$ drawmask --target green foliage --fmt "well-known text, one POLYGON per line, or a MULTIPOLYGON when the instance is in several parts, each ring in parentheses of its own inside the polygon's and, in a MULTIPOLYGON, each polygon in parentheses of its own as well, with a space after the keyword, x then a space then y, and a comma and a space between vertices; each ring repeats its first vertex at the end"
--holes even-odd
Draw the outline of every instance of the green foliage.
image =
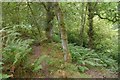
POLYGON ((76 33, 79 31, 76 30, 72 30, 74 31, 69 31, 67 32, 68 36, 68 42, 71 43, 75 43, 79 45, 80 43, 78 42, 80 42, 79 38, 79 34, 76 33))
POLYGON ((0 73, 0 79, 3 79, 1 80, 11 77, 9 75, 0 73))
POLYGON ((6 74, 4 74, 2 73, 3 67, 1 66, 5 63, 1 62, 0 63, 0 73, 1 71, 0 75, 0 79, 5 78, 9 78, 10 76, 6 74))
POLYGON ((42 65, 41 65, 44 60, 44 62, 45 64, 47 60, 47 56, 45 55, 44 55, 40 57, 33 62, 35 63, 32 63, 33 71, 33 72, 40 71, 38 70, 42 69, 42 65))
POLYGON ((26 40, 18 39, 17 37, 19 33, 18 33, 13 30, 6 30, 6 34, 8 35, 4 36, 3 37, 3 42, 5 42, 5 47, 3 49, 2 53, 3 57, 3 61, 6 63, 8 63, 12 65, 16 65, 17 66, 23 63, 27 60, 27 57, 31 50, 30 45, 31 44, 33 40, 30 39, 26 40))
POLYGON ((49 62, 48 57, 47 55, 43 55, 41 56, 36 59, 31 63, 32 62, 27 62, 25 66, 24 67, 25 69, 29 69, 29 71, 36 72, 38 72, 43 68, 42 63, 48 64, 47 63, 49 62))
MULTIPOLYGON (((34 30, 33 29, 31 25, 27 24, 25 26, 22 22, 22 24, 16 25, 14 25, 13 29, 17 31, 15 32, 18 32, 22 34, 24 36, 30 35, 32 37, 33 36, 32 32, 33 31, 31 30, 36 31, 34 30)), ((35 33, 36 33, 37 32, 35 32, 35 33)))
POLYGON ((77 66, 71 63, 66 63, 68 64, 64 64, 65 69, 64 67, 64 69, 69 71, 73 71, 78 72, 77 66))
POLYGON ((74 44, 69 44, 69 49, 72 56, 72 61, 77 63, 78 67, 78 70, 82 71, 80 72, 84 72, 84 71, 89 69, 91 67, 106 67, 111 68, 112 67, 116 68, 117 64, 116 65, 117 62, 108 56, 101 53, 98 53, 92 50, 85 48, 73 45, 74 44))
MULTIPOLYGON (((80 45, 80 37, 78 29, 74 29, 72 30, 68 30, 67 32, 68 38, 68 42, 71 43, 78 45, 80 45)), ((87 47, 87 41, 88 43, 87 38, 87 34, 86 33, 82 34, 84 35, 83 42, 83 46, 86 47, 87 47)))
POLYGON ((105 66, 106 67, 111 70, 114 71, 118 71, 118 65, 117 60, 113 59, 112 56, 108 56, 107 54, 103 53, 98 53, 99 57, 101 61, 105 66))
POLYGON ((23 40, 24 39, 20 38, 21 34, 14 30, 11 30, 10 28, 8 29, 3 30, 5 31, 7 35, 3 36, 3 41, 6 43, 4 44, 5 46, 3 49, 2 53, 3 57, 3 61, 4 63, 9 65, 12 66, 10 65, 17 67, 21 66, 20 65, 24 66, 21 68, 29 69, 33 71, 31 72, 36 72, 40 70, 41 68, 42 70, 41 62, 47 60, 46 57, 47 56, 42 56, 37 59, 31 64, 31 61, 30 64, 28 64, 30 60, 29 56, 32 49, 31 50, 30 46, 33 42, 35 40, 31 39, 23 40))
POLYGON ((119 17, 116 15, 118 15, 117 6, 118 3, 114 2, 109 2, 111 3, 99 3, 97 6, 98 10, 97 8, 97 13, 98 13, 102 16, 100 17, 107 18, 107 20, 113 22, 117 22, 119 17))
POLYGON ((104 20, 100 20, 96 17, 93 19, 97 22, 94 22, 94 31, 95 29, 94 38, 95 39, 94 42, 95 50, 98 52, 103 53, 109 56, 111 56, 115 59, 117 60, 118 58, 117 59, 118 55, 118 31, 117 33, 118 30, 117 29, 113 29, 114 27, 115 26, 111 24, 113 23, 109 23, 104 20))
POLYGON ((78 70, 81 72, 85 72, 86 70, 90 70, 85 66, 78 66, 78 70))
POLYGON ((14 25, 13 29, 15 30, 13 31, 19 32, 21 35, 21 37, 26 39, 27 37, 27 39, 30 38, 35 40, 39 42, 43 40, 45 37, 46 36, 42 33, 46 33, 43 31, 42 30, 39 34, 38 29, 38 28, 33 26, 29 24, 24 24, 22 23, 18 25, 14 25))
POLYGON ((20 65, 22 61, 23 63, 25 61, 28 54, 31 50, 31 48, 29 48, 29 45, 27 41, 29 40, 26 40, 24 41, 20 39, 16 40, 13 39, 11 42, 12 43, 7 44, 9 45, 7 46, 3 49, 3 54, 2 52, 4 59, 4 61, 7 63, 12 63, 12 65, 20 65))
MULTIPOLYGON (((117 71, 118 67, 117 65, 118 55, 118 28, 116 28, 116 22, 118 19, 118 14, 117 7, 118 3, 97 3, 93 3, 94 8, 93 13, 95 13, 93 20, 93 40, 92 38, 93 44, 93 49, 95 50, 91 50, 87 48, 89 44, 88 41, 89 41, 88 32, 89 29, 88 24, 89 21, 88 16, 88 11, 86 11, 86 16, 85 24, 83 32, 83 36, 80 41, 80 31, 82 27, 83 22, 82 14, 85 13, 85 12, 81 12, 86 9, 85 8, 87 4, 86 2, 84 7, 83 8, 82 3, 77 3, 75 2, 71 3, 67 2, 69 3, 59 3, 61 9, 63 13, 63 15, 65 27, 67 31, 68 43, 72 43, 73 44, 69 44, 69 49, 72 56, 72 61, 77 64, 78 69, 81 73, 87 70, 91 67, 104 67, 117 71), (81 40, 83 40, 83 44, 81 48, 79 45, 81 44, 81 40), (102 16, 103 20, 99 17, 102 16), (111 22, 115 22, 114 24, 111 22)), ((43 3, 29 3, 29 6, 28 3, 7 3, 7 2, 2 4, 2 25, 3 27, 1 31, 0 29, 0 38, 1 36, 0 44, 1 46, 1 42, 3 46, 2 48, 3 62, 6 66, 7 64, 11 66, 11 65, 18 66, 18 67, 22 65, 26 69, 28 69, 33 72, 39 72, 39 70, 43 68, 41 65, 42 61, 44 61, 52 65, 58 69, 67 68, 65 69, 72 70, 76 70, 76 65, 72 66, 71 65, 72 63, 62 66, 60 65, 65 63, 64 62, 61 58, 61 60, 49 60, 47 56, 42 56, 36 59, 32 63, 29 54, 31 52, 31 48, 30 48, 33 41, 38 44, 39 42, 40 44, 42 40, 44 41, 46 37, 45 35, 45 31, 46 27, 49 27, 49 25, 46 25, 47 20, 47 17, 52 17, 46 12, 50 10, 45 7, 46 5, 47 7, 46 2, 44 6, 43 3), (2 37, 1 35, 3 32, 2 37)), ((57 18, 53 18, 53 20, 49 23, 52 23, 53 27, 53 36, 52 36, 54 43, 52 44, 52 45, 46 44, 50 46, 50 51, 52 50, 51 54, 50 55, 57 57, 58 55, 56 56, 56 53, 62 53, 58 51, 58 49, 62 51, 60 35, 60 27, 59 22, 57 18), (59 42, 59 45, 52 46, 55 44, 58 44, 59 42)), ((53 8, 53 12, 54 12, 54 8, 52 7, 53 8)), ((1 65, 0 69, 2 69, 1 65)), ((9 77, 7 76, 5 75, 5 77, 9 77)), ((0 64, 2 64, 1 61, 0 64)), ((1 78, 1 73, 0 76, 1 78)))
POLYGON ((56 42, 61 42, 60 37, 59 35, 55 34, 53 36, 53 41, 56 42))

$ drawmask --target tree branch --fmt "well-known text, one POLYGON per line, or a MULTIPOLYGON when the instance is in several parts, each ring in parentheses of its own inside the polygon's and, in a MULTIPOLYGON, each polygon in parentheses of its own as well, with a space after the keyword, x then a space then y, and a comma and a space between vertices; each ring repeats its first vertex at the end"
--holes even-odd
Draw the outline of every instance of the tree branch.
MULTIPOLYGON (((28 1, 27 4, 27 5, 31 12, 32 16, 34 20, 33 20, 36 26, 37 26, 37 31, 38 29, 39 34, 41 34, 41 32, 39 28, 39 24, 37 23, 37 19, 36 19, 32 9, 28 1)), ((40 37, 41 37, 41 36, 40 35, 40 37)))
POLYGON ((48 10, 48 9, 46 5, 44 5, 46 4, 42 2, 41 4, 43 5, 46 10, 47 12, 48 10))
POLYGON ((103 17, 97 12, 93 15, 97 15, 99 18, 104 19, 105 19, 114 23, 118 21, 118 20, 114 18, 118 17, 115 15, 113 19, 109 19, 108 17, 103 17), (115 20, 114 21, 114 19, 115 19, 115 20))

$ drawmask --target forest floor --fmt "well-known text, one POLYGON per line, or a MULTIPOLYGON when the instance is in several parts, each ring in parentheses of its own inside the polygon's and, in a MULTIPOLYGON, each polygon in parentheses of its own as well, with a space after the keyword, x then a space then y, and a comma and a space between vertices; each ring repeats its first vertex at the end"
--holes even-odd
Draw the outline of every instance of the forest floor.
POLYGON ((19 77, 26 78, 117 78, 117 74, 108 70, 104 68, 92 68, 87 71, 83 72, 83 73, 78 71, 78 66, 74 63, 71 62, 67 63, 69 62, 64 62, 63 58, 63 54, 61 45, 62 44, 58 43, 52 42, 54 43, 45 43, 40 45, 36 45, 32 46, 33 50, 32 52, 34 52, 29 56, 30 58, 29 62, 32 64, 35 59, 38 59, 43 56, 47 56, 44 58, 43 59, 41 63, 42 67, 42 69, 36 72, 32 72, 31 69, 28 69, 28 70, 21 68, 23 67, 18 67, 14 74, 14 77, 19 78, 19 77))
POLYGON ((61 44, 55 43, 45 43, 40 46, 33 46, 33 53, 32 57, 33 61, 34 59, 39 57, 40 56, 46 55, 47 57, 47 61, 49 61, 49 64, 45 61, 42 62, 42 69, 37 77, 46 78, 44 77, 55 78, 67 78, 65 77, 70 78, 117 78, 117 74, 106 69, 102 68, 97 68, 91 69, 83 73, 78 72, 77 65, 73 63, 67 63, 67 62, 65 63, 63 59, 63 56, 61 44))

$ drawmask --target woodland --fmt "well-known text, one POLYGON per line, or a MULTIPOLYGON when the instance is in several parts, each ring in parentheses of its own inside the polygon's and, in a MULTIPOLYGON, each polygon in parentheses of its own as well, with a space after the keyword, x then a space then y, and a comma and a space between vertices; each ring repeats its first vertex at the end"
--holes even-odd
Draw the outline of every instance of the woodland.
POLYGON ((119 70, 118 63, 120 61, 118 55, 118 37, 119 37, 118 33, 120 21, 120 2, 2 2, 2 23, 1 21, 2 26, 0 29, 0 54, 1 58, 0 59, 0 68, 1 72, 0 75, 0 79, 9 78, 117 78, 119 70))

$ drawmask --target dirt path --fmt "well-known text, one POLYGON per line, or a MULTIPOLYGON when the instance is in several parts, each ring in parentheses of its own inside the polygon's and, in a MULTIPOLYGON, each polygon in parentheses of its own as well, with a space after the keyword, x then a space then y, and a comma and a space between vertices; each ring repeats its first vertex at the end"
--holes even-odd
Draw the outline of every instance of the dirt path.
MULTIPOLYGON (((34 61, 36 59, 43 55, 47 55, 51 56, 52 55, 50 55, 53 50, 51 49, 54 47, 51 46, 41 45, 43 46, 37 45, 36 47, 36 45, 32 47, 33 49, 33 55, 31 56, 34 61)), ((86 70, 85 74, 89 75, 93 78, 117 78, 117 74, 109 71, 105 71, 93 69, 91 69, 87 71, 86 70)), ((43 76, 47 78, 50 77, 49 67, 48 64, 44 61, 41 63, 43 68, 42 68, 41 72, 43 76)), ((51 57, 58 58, 62 58, 62 56, 58 57, 59 55, 54 54, 56 55, 53 56, 51 57)), ((55 52, 58 53, 60 52, 55 52)), ((53 46, 55 47, 57 46, 53 46)))
POLYGON ((31 47, 33 48, 33 54, 37 59, 41 54, 40 45, 36 46, 31 47))
POLYGON ((118 78, 117 73, 113 73, 113 72, 107 70, 105 71, 93 69, 89 69, 91 70, 86 71, 86 74, 90 75, 92 78, 117 78, 117 76, 118 78))
MULTIPOLYGON (((40 45, 36 46, 37 45, 33 46, 33 57, 31 58, 36 59, 43 55, 42 53, 41 46, 40 45)), ((42 70, 41 71, 44 76, 47 77, 49 76, 48 70, 48 66, 46 62, 44 61, 43 60, 41 64, 42 66, 42 70)))

